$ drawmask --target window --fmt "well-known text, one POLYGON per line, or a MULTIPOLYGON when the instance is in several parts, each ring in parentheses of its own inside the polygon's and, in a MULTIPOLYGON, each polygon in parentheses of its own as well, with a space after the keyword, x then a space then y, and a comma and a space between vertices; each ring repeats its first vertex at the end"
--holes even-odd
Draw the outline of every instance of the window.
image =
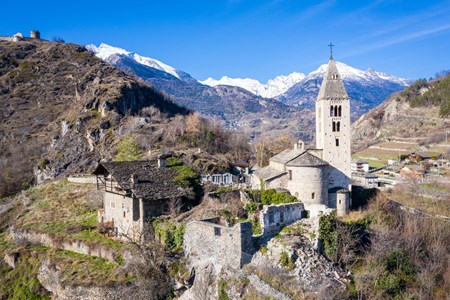
POLYGON ((288 174, 289 180, 292 180, 292 170, 288 170, 288 174))
POLYGON ((339 204, 341 204, 341 198, 339 201, 339 204))
POLYGON ((335 140, 336 147, 339 147, 339 140, 337 137, 335 140))
POLYGON ((332 105, 330 108, 330 116, 333 116, 334 109, 332 105))
POLYGON ((221 228, 217 227, 214 227, 214 235, 217 236, 221 236, 221 228))
POLYGON ((113 208, 115 208, 115 202, 111 201, 110 203, 110 207, 113 208))
POLYGON ((123 214, 123 218, 126 218, 126 212, 124 210, 123 214))
POLYGON ((269 216, 269 224, 275 223, 274 222, 274 218, 273 213, 269 213, 268 218, 269 216))
POLYGON ((334 106, 334 116, 338 116, 338 106, 334 106))
POLYGON ((332 124, 332 132, 335 132, 336 130, 336 122, 333 121, 332 124))
POLYGON ((340 122, 337 122, 336 125, 336 132, 340 132, 340 122))
POLYGON ((338 111, 338 116, 340 117, 342 114, 342 106, 339 106, 338 111))
POLYGON ((314 199, 315 198, 315 194, 314 191, 311 195, 311 199, 314 199))

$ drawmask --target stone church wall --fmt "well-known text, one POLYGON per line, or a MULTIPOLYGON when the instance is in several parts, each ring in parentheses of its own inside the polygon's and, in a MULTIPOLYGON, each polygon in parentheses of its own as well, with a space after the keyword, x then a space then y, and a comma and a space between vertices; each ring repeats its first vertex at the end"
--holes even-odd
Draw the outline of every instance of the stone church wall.
POLYGON ((263 230, 263 234, 269 234, 278 232, 282 227, 286 226, 295 222, 301 219, 304 213, 304 207, 303 203, 297 202, 295 203, 284 204, 276 205, 264 205, 263 209, 260 213, 260 220, 261 226, 263 230))
POLYGON ((287 167, 292 173, 292 180, 288 180, 287 187, 292 195, 296 196, 301 201, 305 203, 328 204, 328 197, 327 193, 328 187, 328 175, 326 166, 320 166, 316 167, 287 167))

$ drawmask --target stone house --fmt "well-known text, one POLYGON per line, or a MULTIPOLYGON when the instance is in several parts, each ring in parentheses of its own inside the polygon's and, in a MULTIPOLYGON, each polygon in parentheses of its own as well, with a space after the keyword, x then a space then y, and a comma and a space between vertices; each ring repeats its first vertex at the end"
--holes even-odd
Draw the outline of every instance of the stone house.
POLYGON ((103 208, 99 212, 99 222, 112 224, 115 234, 119 236, 126 236, 135 240, 140 238, 146 222, 152 217, 170 213, 178 210, 188 194, 187 190, 175 184, 173 178, 179 174, 172 168, 166 167, 164 158, 160 157, 158 160, 144 161, 100 162, 93 174, 96 176, 98 190, 104 191, 103 202, 103 208))

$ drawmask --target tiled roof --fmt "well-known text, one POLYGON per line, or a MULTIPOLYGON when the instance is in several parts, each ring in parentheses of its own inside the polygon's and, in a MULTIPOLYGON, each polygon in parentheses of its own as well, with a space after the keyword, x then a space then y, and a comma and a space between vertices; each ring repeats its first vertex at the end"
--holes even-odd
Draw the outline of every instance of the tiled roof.
POLYGON ((109 173, 122 189, 129 190, 139 198, 155 200, 180 197, 186 195, 186 191, 181 187, 175 184, 172 179, 179 174, 172 168, 168 167, 162 168, 158 168, 156 159, 151 161, 135 161, 113 162, 102 162, 99 164, 94 172, 95 175, 102 175, 107 176, 109 173), (133 175, 138 179, 137 183, 132 183, 131 178, 133 175))

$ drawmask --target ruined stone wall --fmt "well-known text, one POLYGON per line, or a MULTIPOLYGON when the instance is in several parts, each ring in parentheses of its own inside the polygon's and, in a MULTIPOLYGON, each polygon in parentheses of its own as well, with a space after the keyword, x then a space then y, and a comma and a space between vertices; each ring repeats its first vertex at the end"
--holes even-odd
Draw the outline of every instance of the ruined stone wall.
POLYGON ((184 246, 186 256, 199 261, 211 261, 216 267, 225 266, 236 268, 240 268, 251 260, 252 234, 252 228, 250 222, 242 222, 237 224, 232 227, 228 227, 205 221, 193 221, 187 224, 184 239, 184 246))
POLYGON ((264 205, 263 209, 260 213, 260 221, 263 232, 263 234, 269 234, 278 232, 282 227, 286 226, 295 222, 301 219, 304 209, 304 204, 299 202, 294 203, 275 205, 264 205))
POLYGON ((272 179, 267 181, 266 180, 265 188, 268 189, 283 188, 287 188, 288 176, 287 174, 272 179))
POLYGON ((103 258, 113 263, 116 263, 115 258, 119 255, 123 255, 123 258, 127 259, 131 254, 126 251, 117 250, 106 246, 95 244, 97 245, 91 245, 78 240, 66 240, 52 237, 48 234, 31 231, 18 230, 13 228, 11 228, 10 232, 12 240, 15 242, 25 242, 36 245, 43 245, 57 249, 61 249, 87 255, 99 257, 103 258))
POLYGON ((86 184, 95 184, 97 183, 96 176, 70 176, 67 178, 69 182, 75 183, 86 184))
POLYGON ((323 204, 311 204, 305 203, 305 209, 308 213, 309 217, 312 218, 319 216, 323 214, 327 214, 333 211, 334 210, 323 204))

